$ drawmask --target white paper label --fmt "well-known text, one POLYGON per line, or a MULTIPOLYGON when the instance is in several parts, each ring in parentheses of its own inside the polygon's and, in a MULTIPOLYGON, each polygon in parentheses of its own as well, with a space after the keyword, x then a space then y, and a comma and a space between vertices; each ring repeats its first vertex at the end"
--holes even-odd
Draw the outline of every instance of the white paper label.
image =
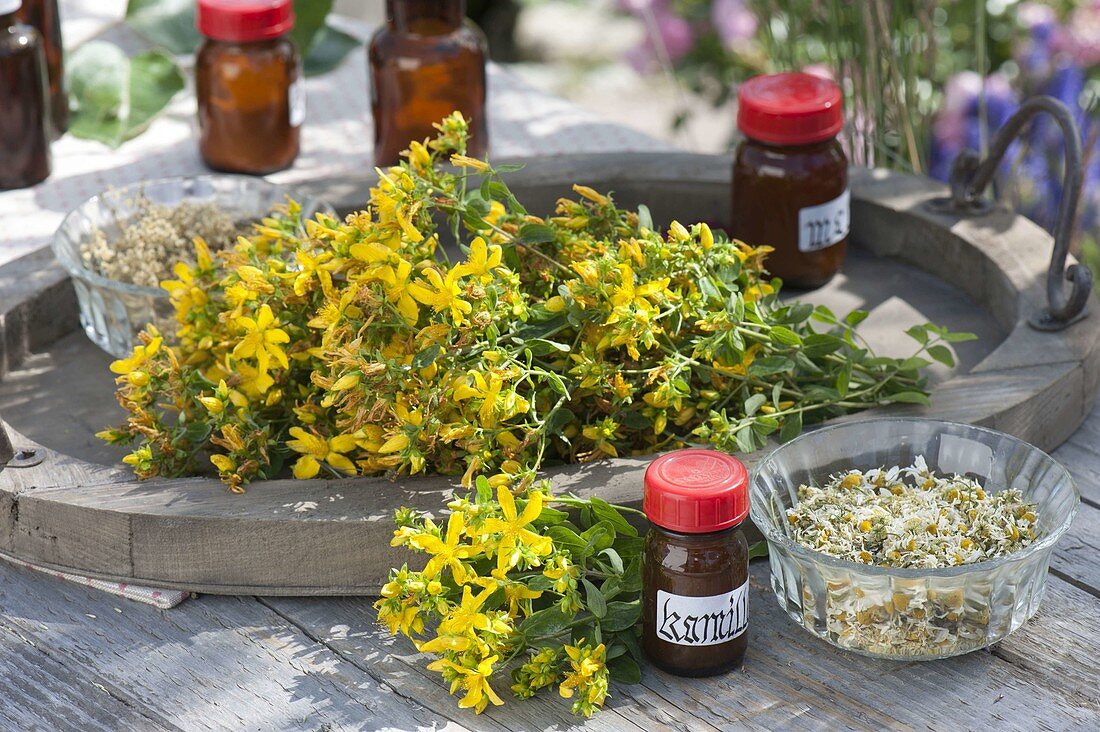
POLYGON ((691 646, 708 646, 727 642, 741 635, 747 629, 748 613, 748 582, 728 593, 712 596, 698 597, 677 595, 661 590, 657 590, 656 627, 657 638, 673 644, 691 646))
POLYGON ((306 113, 306 100, 305 89, 302 77, 300 76, 290 85, 288 97, 289 105, 289 123, 291 127, 298 127, 302 125, 305 119, 306 113))
POLYGON ((804 208, 799 211, 799 234, 798 247, 800 252, 811 252, 821 250, 836 244, 848 236, 850 223, 850 193, 847 189, 838 197, 820 205, 804 208))

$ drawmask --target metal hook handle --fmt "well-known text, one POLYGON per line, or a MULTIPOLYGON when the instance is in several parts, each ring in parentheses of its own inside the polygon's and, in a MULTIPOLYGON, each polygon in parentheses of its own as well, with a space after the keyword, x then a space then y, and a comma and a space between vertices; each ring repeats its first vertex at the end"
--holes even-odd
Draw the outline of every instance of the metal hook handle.
POLYGON ((986 188, 990 185, 1007 150, 1032 118, 1043 111, 1050 114, 1061 127, 1065 144, 1065 159, 1062 195, 1053 234, 1055 242, 1046 282, 1048 307, 1032 315, 1028 322, 1037 330, 1054 331, 1063 329, 1084 315, 1092 287, 1092 274, 1083 264, 1066 265, 1083 182, 1083 157, 1080 136, 1072 113, 1063 103, 1050 96, 1039 96, 1027 100, 993 136, 988 156, 982 161, 974 151, 966 150, 956 158, 950 177, 951 198, 947 207, 954 214, 969 215, 984 212, 988 207, 981 197, 986 188), (1067 297, 1063 283, 1067 280, 1072 284, 1067 297))

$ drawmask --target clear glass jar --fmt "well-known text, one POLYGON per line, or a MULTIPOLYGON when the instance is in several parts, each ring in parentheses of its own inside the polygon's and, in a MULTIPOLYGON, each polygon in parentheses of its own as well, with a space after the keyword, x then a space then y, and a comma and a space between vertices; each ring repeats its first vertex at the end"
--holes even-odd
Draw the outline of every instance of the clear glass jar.
POLYGON ((372 38, 369 50, 372 108, 375 136, 375 165, 386 166, 397 163, 401 152, 413 141, 419 141, 437 134, 432 125, 459 110, 470 124, 469 155, 482 158, 488 149, 488 132, 486 118, 486 72, 487 42, 483 33, 471 22, 465 19, 466 0, 387 0, 387 22, 372 38))

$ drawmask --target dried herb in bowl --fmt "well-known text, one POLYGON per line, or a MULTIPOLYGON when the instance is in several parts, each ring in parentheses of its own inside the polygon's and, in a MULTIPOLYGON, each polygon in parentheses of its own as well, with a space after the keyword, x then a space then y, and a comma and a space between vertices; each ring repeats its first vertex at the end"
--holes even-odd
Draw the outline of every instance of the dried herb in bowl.
MULTIPOLYGON (((934 569, 977 563, 1009 555, 1028 547, 1036 538, 1037 507, 1015 490, 993 492, 969 477, 936 475, 919 456, 911 467, 880 468, 836 474, 821 487, 800 485, 798 504, 787 510, 791 538, 812 550, 861 564, 898 568, 934 569)), ((879 655, 924 657, 956 654, 988 645, 993 601, 1012 602, 1012 592, 998 592, 994 578, 884 578, 879 582, 859 573, 823 569, 824 598, 814 598, 810 583, 803 586, 803 605, 811 622, 819 611, 818 599, 824 602, 825 630, 840 646, 879 655)))
POLYGON ((124 283, 157 288, 161 281, 173 277, 173 264, 182 261, 194 264, 194 240, 201 237, 214 252, 226 248, 242 233, 248 230, 214 202, 185 201, 173 206, 155 204, 143 195, 127 203, 136 209, 136 214, 118 223, 118 232, 111 235, 101 229, 95 230, 91 239, 81 245, 81 258, 84 265, 102 276, 124 283))
POLYGON ((975 480, 962 476, 939 476, 929 470, 923 457, 919 455, 911 467, 874 468, 865 472, 854 470, 833 476, 823 487, 804 485, 799 488, 799 503, 787 511, 792 538, 807 547, 842 559, 881 566, 933 568, 967 564, 1005 556, 1028 546, 1035 538, 1036 505, 1023 500, 1019 491, 989 492, 975 480))

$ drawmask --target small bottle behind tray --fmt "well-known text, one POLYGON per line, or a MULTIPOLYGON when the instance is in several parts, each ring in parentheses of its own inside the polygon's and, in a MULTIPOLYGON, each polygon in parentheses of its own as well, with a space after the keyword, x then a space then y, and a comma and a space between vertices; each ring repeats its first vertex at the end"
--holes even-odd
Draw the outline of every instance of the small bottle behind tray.
POLYGON ((21 5, 20 0, 0 0, 0 189, 25 188, 36 184, 47 178, 51 172, 50 135, 51 124, 46 59, 41 35, 32 27, 19 22, 16 15, 21 5))
POLYGON ((289 35, 295 21, 291 0, 198 0, 197 26, 206 39, 197 56, 195 68, 201 155, 208 166, 218 171, 262 175, 289 167, 299 154, 300 128, 305 118, 305 103, 301 59, 289 35))
POLYGON ((848 160, 836 137, 844 125, 841 88, 832 81, 803 73, 782 73, 758 76, 746 81, 739 90, 738 127, 746 138, 738 147, 733 168, 731 235, 751 245, 774 247, 764 266, 791 287, 812 288, 825 284, 839 271, 845 256, 849 230, 848 160))
POLYGON ((489 145, 486 118, 486 72, 487 42, 482 31, 465 18, 466 0, 386 0, 387 22, 372 38, 369 50, 372 110, 375 136, 374 163, 385 167, 398 162, 400 153, 413 141, 421 141, 436 134, 432 125, 455 111, 461 112, 470 125, 469 155, 483 158, 489 145))
POLYGON ((54 138, 60 137, 68 128, 70 111, 64 80, 64 54, 61 30, 61 21, 57 0, 22 0, 22 6, 16 15, 20 20, 36 29, 41 35, 45 51, 50 93, 51 115, 54 138))

